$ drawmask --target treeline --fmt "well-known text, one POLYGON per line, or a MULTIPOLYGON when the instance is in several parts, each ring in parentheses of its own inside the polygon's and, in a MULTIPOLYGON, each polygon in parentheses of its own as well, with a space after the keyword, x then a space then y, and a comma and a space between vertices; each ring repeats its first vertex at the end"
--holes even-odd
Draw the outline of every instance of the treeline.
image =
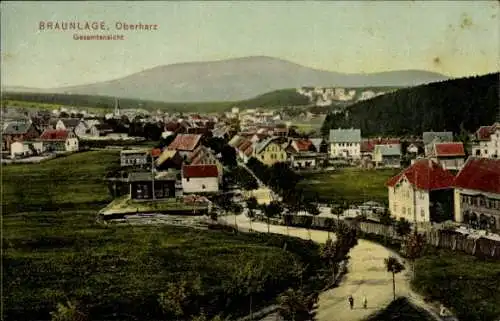
POLYGON ((296 89, 282 89, 263 94, 251 99, 242 101, 237 103, 236 106, 251 108, 264 107, 271 107, 294 106, 304 106, 310 104, 309 98, 300 94, 296 92, 296 89))
POLYGON ((300 176, 293 172, 286 163, 279 162, 272 165, 273 166, 268 166, 262 163, 258 160, 252 156, 247 162, 247 166, 263 183, 263 184, 267 185, 272 189, 284 195, 290 193, 294 191, 296 186, 300 179, 300 176))
MULTIPOLYGON (((2 96, 2 100, 7 101, 17 101, 52 104, 56 105, 105 109, 113 110, 115 105, 115 97, 106 96, 88 95, 64 94, 34 93, 21 93, 5 92, 2 96)), ((119 104, 121 109, 143 109, 152 111, 160 109, 173 112, 200 111, 208 111, 206 112, 226 110, 232 106, 232 102, 217 102, 211 103, 199 102, 187 103, 173 103, 134 99, 119 98, 119 104)))
POLYGON ((321 130, 323 135, 328 135, 329 130, 333 128, 360 128, 364 136, 393 135, 420 135, 424 131, 452 131, 456 134, 462 134, 466 132, 474 132, 479 126, 492 124, 499 112, 499 72, 486 75, 449 80, 399 90, 395 92, 357 103, 347 108, 343 113, 329 114, 326 118, 321 130))
MULTIPOLYGON (((135 109, 139 108, 151 111, 159 110, 163 110, 171 112, 217 112, 228 111, 234 106, 245 108, 295 106, 309 105, 309 98, 296 93, 295 89, 285 89, 271 92, 246 100, 233 102, 229 101, 219 102, 190 102, 184 103, 155 101, 135 99, 119 98, 119 104, 121 109, 135 109)), ((114 109, 115 103, 115 97, 107 96, 70 94, 32 93, 5 92, 2 95, 2 101, 18 101, 49 104, 87 108, 109 109, 110 113, 114 109)))

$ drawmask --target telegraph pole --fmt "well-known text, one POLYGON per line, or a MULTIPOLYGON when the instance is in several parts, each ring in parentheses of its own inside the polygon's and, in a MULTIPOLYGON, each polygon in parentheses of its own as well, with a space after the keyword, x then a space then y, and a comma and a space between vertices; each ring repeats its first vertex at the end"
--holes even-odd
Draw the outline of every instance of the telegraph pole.
POLYGON ((155 199, 155 182, 154 165, 154 160, 152 154, 150 155, 151 159, 151 167, 152 185, 152 196, 153 202, 155 199))

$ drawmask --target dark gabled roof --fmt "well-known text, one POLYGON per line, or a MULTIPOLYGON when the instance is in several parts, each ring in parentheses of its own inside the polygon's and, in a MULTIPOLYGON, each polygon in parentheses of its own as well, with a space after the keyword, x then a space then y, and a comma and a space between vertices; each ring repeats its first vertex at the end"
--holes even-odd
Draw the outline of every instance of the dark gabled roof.
POLYGON ((359 129, 331 129, 329 133, 329 139, 331 143, 360 143, 361 141, 361 130, 359 129))
POLYGON ((30 122, 12 122, 7 125, 3 132, 4 135, 19 135, 26 134, 30 128, 31 124, 30 122))
POLYGON ((424 145, 427 145, 434 141, 437 142, 452 142, 453 140, 453 132, 445 131, 447 132, 435 132, 429 131, 431 132, 423 132, 422 136, 424 145))
POLYGON ((80 119, 76 118, 63 118, 61 119, 60 119, 63 123, 66 128, 73 128, 78 126, 80 122, 80 119))
MULTIPOLYGON (((128 176, 128 180, 129 182, 142 181, 152 181, 153 179, 153 173, 149 172, 130 172, 128 176)), ((176 180, 176 173, 172 172, 173 173, 167 172, 161 172, 161 174, 154 174, 154 180, 157 181, 167 181, 176 180)))

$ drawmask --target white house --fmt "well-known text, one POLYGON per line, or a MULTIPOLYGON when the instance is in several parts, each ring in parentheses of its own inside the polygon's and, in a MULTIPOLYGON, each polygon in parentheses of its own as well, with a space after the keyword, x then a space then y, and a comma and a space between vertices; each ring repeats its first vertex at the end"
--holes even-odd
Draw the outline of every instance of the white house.
POLYGON ((454 177, 451 173, 432 160, 424 159, 420 159, 415 161, 412 165, 390 179, 386 184, 388 188, 389 209, 392 216, 397 219, 404 218, 412 223, 425 223, 442 221, 454 218, 451 214, 453 210, 453 193, 452 188, 454 177), (445 217, 447 213, 449 217, 445 217))
POLYGON ((432 131, 428 132, 423 132, 422 136, 423 140, 425 155, 428 156, 431 152, 433 148, 434 143, 454 142, 453 141, 453 132, 445 131, 447 132, 435 132, 432 131))
POLYGON ((122 167, 127 166, 142 166, 147 164, 148 162, 148 156, 150 152, 149 149, 125 149, 120 152, 120 162, 122 167))
POLYGON ((43 147, 42 150, 45 151, 57 152, 66 151, 79 151, 79 142, 77 137, 73 131, 65 130, 55 130, 45 130, 41 135, 38 140, 42 142, 43 147))
POLYGON ((498 231, 500 228, 500 159, 470 157, 455 179, 454 186, 454 216, 456 221, 464 223, 474 228, 487 229, 498 231))
POLYGON ((219 180, 218 169, 216 165, 184 165, 182 168, 182 187, 184 193, 211 193, 219 191, 219 180))
POLYGON ((329 136, 330 146, 330 156, 351 159, 361 159, 361 129, 332 129, 329 136))
POLYGON ((475 141, 472 147, 472 155, 476 157, 496 158, 500 158, 500 123, 496 123, 491 126, 481 126, 475 134, 475 141))
POLYGON ((87 129, 87 128, 83 122, 76 118, 62 118, 57 121, 55 128, 57 130, 65 130, 74 131, 77 136, 84 135, 87 129))
POLYGON ((13 158, 18 157, 24 157, 36 154, 41 154, 43 151, 43 144, 42 142, 28 141, 16 141, 11 144, 10 150, 12 159, 13 158))

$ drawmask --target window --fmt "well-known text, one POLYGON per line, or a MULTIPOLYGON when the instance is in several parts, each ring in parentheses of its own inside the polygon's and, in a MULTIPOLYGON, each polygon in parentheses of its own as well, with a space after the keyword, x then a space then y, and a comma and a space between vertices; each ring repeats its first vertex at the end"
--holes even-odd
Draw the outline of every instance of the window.
POLYGON ((421 209, 420 214, 422 218, 425 217, 425 210, 423 209, 421 209))
POLYGON ((403 215, 406 215, 406 209, 407 208, 403 207, 403 215))
POLYGON ((203 183, 202 185, 202 189, 205 189, 206 187, 203 183))

